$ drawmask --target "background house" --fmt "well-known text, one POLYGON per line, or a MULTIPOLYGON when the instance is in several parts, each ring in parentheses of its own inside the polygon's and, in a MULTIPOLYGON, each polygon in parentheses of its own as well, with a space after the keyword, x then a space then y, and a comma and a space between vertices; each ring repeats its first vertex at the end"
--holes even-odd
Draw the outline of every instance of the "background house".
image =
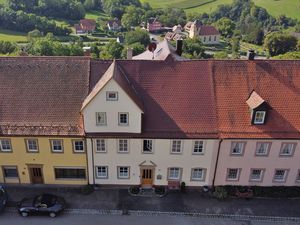
POLYGON ((112 19, 114 20, 110 20, 107 22, 107 26, 110 31, 120 31, 122 28, 121 21, 117 18, 112 19))
POLYGON ((81 19, 79 23, 74 25, 76 34, 80 35, 81 34, 86 34, 93 33, 95 31, 96 27, 96 21, 93 19, 81 19))
POLYGON ((209 25, 204 25, 198 20, 196 20, 192 23, 189 22, 185 27, 187 28, 185 29, 189 31, 189 37, 192 38, 200 38, 203 44, 219 44, 220 38, 220 34, 218 30, 213 26, 209 25), (189 26, 189 30, 188 28, 189 26))
POLYGON ((147 29, 150 33, 153 32, 153 33, 158 32, 162 30, 162 25, 158 20, 158 18, 149 18, 147 22, 147 29))

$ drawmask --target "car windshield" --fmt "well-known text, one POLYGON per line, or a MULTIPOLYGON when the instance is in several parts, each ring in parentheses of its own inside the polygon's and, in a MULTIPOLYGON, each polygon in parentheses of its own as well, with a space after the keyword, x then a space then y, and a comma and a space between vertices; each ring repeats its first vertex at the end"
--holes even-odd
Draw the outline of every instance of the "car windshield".
POLYGON ((51 207, 56 204, 57 197, 49 194, 45 194, 43 195, 37 196, 34 200, 33 205, 36 207, 51 207))

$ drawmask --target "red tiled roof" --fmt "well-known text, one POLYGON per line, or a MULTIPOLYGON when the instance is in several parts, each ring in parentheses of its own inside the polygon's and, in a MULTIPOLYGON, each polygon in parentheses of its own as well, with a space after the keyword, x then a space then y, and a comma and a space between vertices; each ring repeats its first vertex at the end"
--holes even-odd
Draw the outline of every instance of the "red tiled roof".
POLYGON ((277 61, 273 60, 253 60, 255 61, 238 60, 234 61, 230 60, 220 61, 213 62, 213 77, 215 89, 220 135, 224 138, 300 138, 300 122, 299 118, 300 104, 300 60, 277 61), (271 109, 268 112, 267 122, 263 125, 255 125, 251 124, 251 113, 246 102, 252 90, 254 90, 267 102, 271 109))
POLYGON ((249 97, 246 102, 251 109, 254 109, 261 105, 265 102, 255 91, 252 91, 251 95, 249 97))
POLYGON ((88 95, 89 73, 89 58, 81 57, 0 57, 0 135, 83 135, 83 131, 79 111, 84 98, 88 95))
MULTIPOLYGON (((211 68, 209 61, 201 61, 181 62, 170 59, 163 61, 135 60, 131 61, 127 60, 118 60, 117 63, 127 75, 128 78, 139 94, 144 103, 144 109, 142 135, 133 135, 136 136, 153 136, 185 138, 190 137, 217 137, 217 119, 214 103, 214 96, 212 82, 211 68)), ((92 67, 101 67, 102 61, 96 60, 91 60, 91 79, 96 82, 101 78, 101 74, 96 72, 92 67)), ((92 86, 96 85, 95 82, 92 86)))
POLYGON ((199 33, 200 36, 211 35, 219 35, 219 31, 213 26, 203 25, 201 25, 199 33))
POLYGON ((82 30, 91 31, 95 30, 96 26, 96 21, 93 19, 81 19, 80 21, 80 25, 82 30))

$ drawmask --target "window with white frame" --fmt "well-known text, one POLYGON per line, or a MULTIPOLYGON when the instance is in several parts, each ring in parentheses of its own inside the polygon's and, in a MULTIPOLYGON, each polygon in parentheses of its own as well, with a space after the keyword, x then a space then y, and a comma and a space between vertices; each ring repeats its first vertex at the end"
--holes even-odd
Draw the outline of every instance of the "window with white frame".
POLYGON ((118 179, 129 179, 130 175, 129 172, 130 174, 130 168, 128 167, 121 166, 119 167, 118 168, 118 179))
POLYGON ((182 141, 180 140, 173 140, 172 143, 171 153, 181 153, 182 151, 182 141))
POLYGON ((204 146, 204 142, 199 140, 195 141, 194 140, 193 153, 196 154, 203 154, 204 146))
POLYGON ((0 142, 0 151, 5 152, 11 152, 12 150, 11 143, 9 139, 1 139, 0 142))
POLYGON ((232 142, 231 149, 231 155, 242 155, 244 150, 245 143, 243 142, 232 142))
POLYGON ((287 176, 288 170, 286 169, 276 169, 274 175, 274 179, 272 179, 276 182, 285 182, 287 176))
POLYGON ((61 140, 51 140, 51 144, 52 152, 56 153, 55 152, 61 153, 62 151, 63 153, 63 141, 61 140))
POLYGON ((152 153, 153 151, 153 141, 151 140, 143 140, 143 153, 152 153))
POLYGON ((118 142, 118 152, 123 153, 127 153, 129 152, 128 141, 127 139, 119 139, 118 142))
POLYGON ((299 169, 297 174, 296 181, 299 182, 300 182, 300 169, 299 169))
POLYGON ((26 141, 27 151, 30 152, 38 152, 38 140, 36 139, 27 139, 26 141))
POLYGON ((85 151, 84 145, 84 141, 82 140, 73 140, 73 148, 74 152, 76 152, 81 153, 85 151))
POLYGON ((176 167, 172 167, 174 168, 169 168, 168 171, 168 179, 171 180, 180 180, 181 174, 181 169, 176 167))
POLYGON ((296 148, 296 143, 282 143, 280 152, 280 156, 292 156, 294 152, 295 146, 296 148))
POLYGON ((127 113, 119 113, 119 125, 123 126, 127 126, 129 123, 129 114, 127 113))
POLYGON ((268 155, 269 151, 269 150, 271 143, 265 142, 258 142, 256 146, 256 156, 264 156, 268 155))
POLYGON ((100 179, 107 179, 108 177, 108 167, 106 166, 96 166, 96 177, 100 179))
POLYGON ((18 171, 17 166, 4 166, 2 167, 3 173, 4 178, 9 179, 15 179, 19 177, 18 175, 18 171))
POLYGON ((96 152, 106 152, 106 146, 105 139, 96 139, 95 142, 96 148, 96 152))
POLYGON ((96 125, 103 126, 107 125, 106 116, 106 112, 96 112, 96 125))
POLYGON ((256 111, 255 113, 254 120, 254 124, 264 124, 266 112, 264 111, 256 111))
POLYGON ((106 93, 106 97, 107 101, 117 101, 118 99, 118 92, 112 91, 107 91, 106 93))
POLYGON ((205 169, 201 168, 193 168, 191 171, 191 180, 196 181, 203 181, 205 178, 205 169))
POLYGON ((231 168, 227 170, 227 180, 232 181, 237 181, 239 179, 240 169, 235 168, 231 168))
POLYGON ((263 170, 261 169, 251 169, 250 180, 253 181, 262 181, 263 175, 263 170))

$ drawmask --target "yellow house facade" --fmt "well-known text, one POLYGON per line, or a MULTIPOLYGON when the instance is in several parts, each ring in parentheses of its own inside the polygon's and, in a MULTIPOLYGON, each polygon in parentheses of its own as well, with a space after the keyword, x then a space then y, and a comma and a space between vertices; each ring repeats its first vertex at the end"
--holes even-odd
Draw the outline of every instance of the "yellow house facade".
POLYGON ((0 163, 1 167, 0 174, 0 183, 39 184, 47 184, 82 185, 87 184, 87 166, 84 140, 80 138, 65 138, 54 136, 56 137, 0 137, 1 148, 0 157, 0 163))

